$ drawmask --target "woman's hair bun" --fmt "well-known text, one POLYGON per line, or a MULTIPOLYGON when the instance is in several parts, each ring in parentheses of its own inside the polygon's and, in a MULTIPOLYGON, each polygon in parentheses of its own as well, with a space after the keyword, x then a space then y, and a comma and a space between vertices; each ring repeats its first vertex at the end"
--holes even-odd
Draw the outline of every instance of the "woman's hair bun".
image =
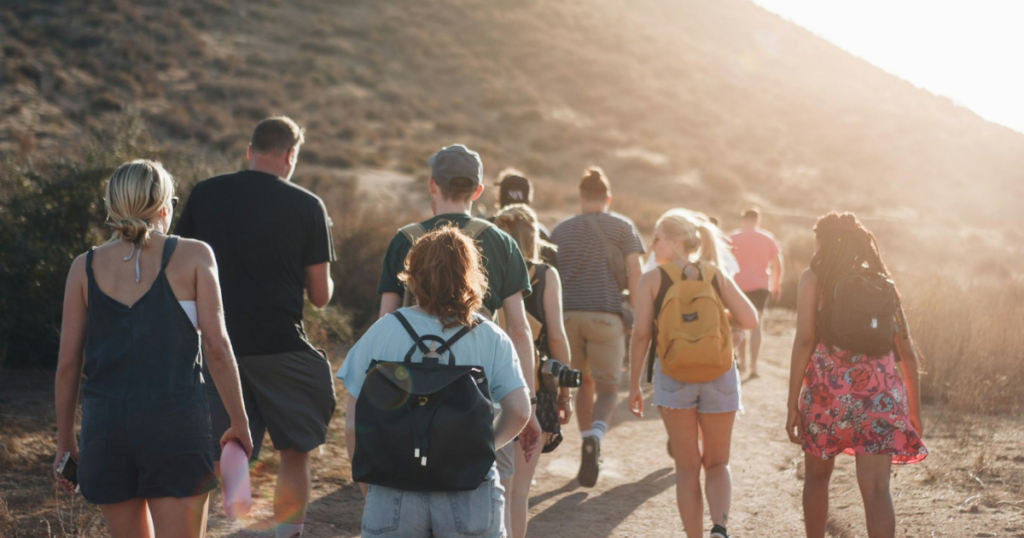
POLYGON ((136 242, 148 239, 150 228, 148 223, 142 219, 131 217, 112 222, 108 225, 124 240, 130 242, 136 242))

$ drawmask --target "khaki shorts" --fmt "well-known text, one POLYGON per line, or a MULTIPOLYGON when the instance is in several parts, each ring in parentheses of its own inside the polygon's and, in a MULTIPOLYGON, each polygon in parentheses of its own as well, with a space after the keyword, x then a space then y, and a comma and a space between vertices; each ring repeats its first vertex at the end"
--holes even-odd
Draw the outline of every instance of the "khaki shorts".
POLYGON ((571 354, 571 367, 582 371, 582 374, 591 376, 597 384, 618 386, 622 371, 622 366, 625 355, 625 337, 622 319, 619 314, 604 312, 570 310, 564 312, 565 327, 571 354))

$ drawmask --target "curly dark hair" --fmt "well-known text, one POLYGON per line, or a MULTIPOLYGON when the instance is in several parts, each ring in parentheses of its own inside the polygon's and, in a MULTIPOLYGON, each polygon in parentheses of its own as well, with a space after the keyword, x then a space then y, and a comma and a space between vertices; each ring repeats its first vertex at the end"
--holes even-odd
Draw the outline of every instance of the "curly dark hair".
POLYGON ((426 312, 439 318, 445 329, 461 325, 472 327, 476 322, 473 315, 482 305, 488 284, 477 244, 456 226, 444 226, 428 233, 416 241, 405 260, 405 269, 399 276, 416 298, 419 306, 426 312))
MULTIPOLYGON (((853 213, 831 212, 819 219, 814 226, 818 247, 810 263, 810 268, 818 278, 817 287, 821 303, 817 320, 817 338, 831 347, 832 336, 830 331, 834 298, 833 291, 838 281, 853 274, 879 274, 891 279, 890 272, 882 259, 875 237, 857 218, 853 213)), ((896 294, 899 309, 897 320, 906 335, 905 315, 903 311, 902 300, 897 289, 896 294)))

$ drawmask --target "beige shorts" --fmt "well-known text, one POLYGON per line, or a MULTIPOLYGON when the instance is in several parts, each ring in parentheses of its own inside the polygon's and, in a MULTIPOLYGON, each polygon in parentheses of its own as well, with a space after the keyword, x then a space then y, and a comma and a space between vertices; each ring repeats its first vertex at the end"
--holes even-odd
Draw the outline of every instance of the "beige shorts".
POLYGON ((619 314, 604 312, 570 310, 564 312, 565 327, 571 354, 571 367, 582 371, 582 374, 591 376, 597 384, 618 386, 622 371, 622 366, 625 355, 625 337, 622 319, 619 314))

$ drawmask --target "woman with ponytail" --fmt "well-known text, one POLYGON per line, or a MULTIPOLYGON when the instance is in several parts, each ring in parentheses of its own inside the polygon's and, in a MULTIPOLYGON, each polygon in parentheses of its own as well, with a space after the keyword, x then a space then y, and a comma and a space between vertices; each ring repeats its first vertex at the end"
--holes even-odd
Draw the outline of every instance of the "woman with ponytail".
POLYGON ((681 280, 710 282, 714 305, 711 309, 683 315, 683 321, 698 321, 708 327, 708 314, 718 322, 717 332, 711 337, 717 359, 725 363, 710 375, 718 375, 704 382, 683 382, 676 377, 688 377, 684 368, 669 375, 661 368, 668 354, 659 346, 659 359, 654 368, 654 389, 653 404, 658 408, 668 433, 672 456, 675 460, 677 504, 687 538, 703 537, 703 501, 700 480, 701 469, 705 471, 705 490, 713 523, 711 538, 728 538, 727 528, 731 497, 731 477, 729 462, 732 429, 736 413, 740 408, 740 381, 732 351, 728 317, 735 324, 745 329, 753 328, 758 322, 756 310, 727 273, 717 269, 728 264, 729 248, 722 232, 702 214, 675 208, 661 216, 656 224, 652 249, 659 265, 658 269, 646 272, 640 278, 635 299, 636 315, 630 349, 630 409, 638 418, 643 416, 644 398, 641 388, 641 377, 655 331, 668 332, 668 326, 655 327, 663 306, 669 304, 666 294, 681 280), (697 442, 702 434, 703 447, 697 442))
POLYGON ((100 506, 112 537, 204 536, 209 493, 216 485, 211 444, 211 429, 204 382, 216 382, 231 417, 231 426, 220 440, 222 446, 231 440, 239 442, 248 455, 252 446, 235 360, 225 329, 217 269, 212 250, 202 242, 166 235, 177 200, 172 178, 157 161, 137 160, 121 165, 108 180, 105 201, 112 238, 105 244, 75 258, 66 285, 55 393, 58 432, 54 477, 67 493, 75 492, 74 478, 86 500, 100 506), (81 446, 75 436, 76 407, 82 390, 81 446), (202 360, 207 359, 213 380, 202 379, 202 360), (67 473, 68 460, 77 461, 77 473, 67 473))
MULTIPOLYGON (((825 537, 828 508, 828 487, 837 454, 844 453, 856 456, 857 477, 865 507, 869 538, 882 538, 895 536, 895 514, 889 490, 890 465, 917 463, 929 453, 921 441, 918 353, 912 341, 900 297, 883 262, 874 236, 850 213, 832 213, 820 218, 815 225, 816 250, 798 285, 797 329, 792 352, 786 432, 792 442, 801 445, 805 453, 805 475, 803 495, 806 534, 810 538, 825 537), (890 327, 892 334, 885 351, 861 351, 866 345, 846 333, 844 320, 849 319, 849 305, 844 303, 843 287, 855 281, 878 282, 890 307, 889 321, 877 316, 864 323, 874 329, 890 327)), ((859 340, 871 339, 871 333, 859 332, 859 340)))
MULTIPOLYGON (((561 280, 557 269, 542 261, 541 254, 545 248, 555 253, 556 247, 541 238, 541 230, 535 212, 526 204, 513 204, 505 207, 496 215, 495 224, 513 238, 523 253, 531 278, 532 294, 524 300, 537 353, 538 381, 535 385, 538 399, 537 415, 541 420, 545 453, 555 449, 562 439, 560 425, 569 424, 572 411, 570 387, 559 386, 556 394, 540 376, 546 360, 555 360, 567 369, 570 364, 570 351, 563 321, 561 280)), ((539 461, 539 454, 528 460, 521 446, 516 446, 514 472, 506 493, 511 538, 525 538, 527 530, 529 495, 532 481, 539 461)))

